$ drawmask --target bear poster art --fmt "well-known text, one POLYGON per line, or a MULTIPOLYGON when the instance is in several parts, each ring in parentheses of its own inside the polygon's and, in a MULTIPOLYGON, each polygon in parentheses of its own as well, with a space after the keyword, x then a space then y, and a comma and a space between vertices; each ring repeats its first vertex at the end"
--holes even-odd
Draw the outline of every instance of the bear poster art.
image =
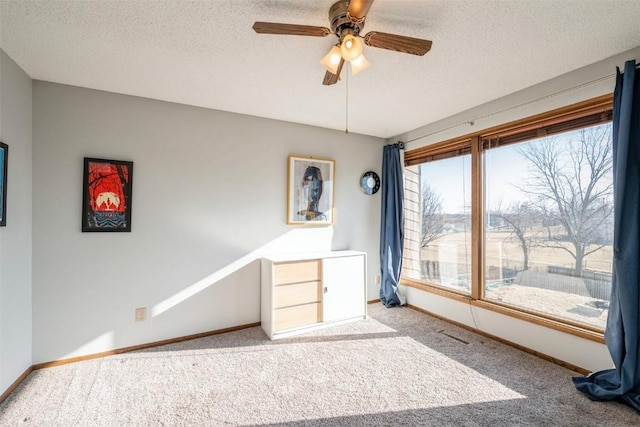
POLYGON ((131 231, 131 197, 133 162, 86 158, 84 158, 82 232, 93 231, 131 231))

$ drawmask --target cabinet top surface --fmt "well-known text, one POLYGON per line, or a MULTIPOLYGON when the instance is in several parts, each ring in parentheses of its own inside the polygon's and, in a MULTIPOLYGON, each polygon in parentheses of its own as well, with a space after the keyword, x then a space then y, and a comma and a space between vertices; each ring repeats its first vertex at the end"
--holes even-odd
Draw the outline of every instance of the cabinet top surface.
POLYGON ((266 255, 262 258, 274 262, 296 261, 307 260, 340 257, 365 255, 365 252, 348 250, 344 250, 340 251, 329 251, 319 252, 297 253, 266 255))

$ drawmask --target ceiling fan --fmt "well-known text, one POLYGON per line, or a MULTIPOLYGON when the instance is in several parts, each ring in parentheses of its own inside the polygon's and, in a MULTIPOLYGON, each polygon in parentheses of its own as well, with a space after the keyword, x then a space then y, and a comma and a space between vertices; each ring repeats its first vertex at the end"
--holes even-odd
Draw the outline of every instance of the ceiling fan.
POLYGON ((329 10, 329 19, 331 28, 316 26, 263 22, 255 22, 252 28, 256 33, 267 34, 290 35, 325 37, 331 34, 337 36, 338 42, 320 62, 327 70, 323 81, 323 85, 332 85, 338 82, 345 61, 350 62, 353 75, 370 66, 363 54, 363 42, 368 46, 421 56, 426 54, 431 48, 432 42, 428 40, 374 31, 368 32, 363 38, 360 34, 364 27, 366 18, 374 0, 341 0, 334 3, 329 10))

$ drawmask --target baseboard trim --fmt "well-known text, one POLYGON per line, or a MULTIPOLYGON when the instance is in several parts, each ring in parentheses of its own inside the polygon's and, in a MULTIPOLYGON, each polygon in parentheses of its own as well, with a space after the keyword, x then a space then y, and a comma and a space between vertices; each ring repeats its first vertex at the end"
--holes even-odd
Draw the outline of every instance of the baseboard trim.
POLYGON ((374 300, 369 300, 368 299, 367 304, 371 304, 380 303, 380 299, 372 299, 374 300))
POLYGON ((545 354, 513 342, 483 331, 453 320, 447 318, 411 304, 407 304, 407 307, 430 316, 436 318, 464 329, 468 330, 477 334, 496 341, 535 356, 583 375, 587 375, 591 373, 591 371, 545 354))
POLYGON ((0 404, 26 379, 26 377, 35 370, 74 363, 119 354, 167 345, 199 338, 247 329, 261 325, 260 321, 251 323, 200 333, 164 340, 133 346, 82 356, 41 363, 35 364, 30 367, 4 392, 0 396, 0 404))
POLYGON ((34 368, 35 367, 31 366, 15 381, 9 387, 5 392, 0 395, 0 405, 7 398, 8 398, 11 393, 22 383, 31 372, 33 372, 34 368))

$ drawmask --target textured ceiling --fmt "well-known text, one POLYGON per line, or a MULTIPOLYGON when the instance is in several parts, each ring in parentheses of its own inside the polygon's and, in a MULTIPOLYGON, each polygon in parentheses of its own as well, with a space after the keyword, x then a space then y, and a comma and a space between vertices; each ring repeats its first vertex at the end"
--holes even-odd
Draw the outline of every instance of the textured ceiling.
POLYGON ((355 76, 346 77, 330 88, 321 84, 325 72, 319 62, 336 40, 333 35, 324 38, 257 34, 250 28, 255 20, 264 21, 329 26, 327 12, 334 0, 300 1, 266 0, 152 1, 0 1, 0 45, 31 78, 336 129, 345 130, 347 99, 349 131, 381 137, 394 136, 630 49, 640 46, 640 0, 543 0, 485 1, 425 0, 420 1, 376 0, 370 11, 363 33, 374 30, 433 40, 433 50, 421 57, 368 47, 364 51, 372 67, 355 76))

